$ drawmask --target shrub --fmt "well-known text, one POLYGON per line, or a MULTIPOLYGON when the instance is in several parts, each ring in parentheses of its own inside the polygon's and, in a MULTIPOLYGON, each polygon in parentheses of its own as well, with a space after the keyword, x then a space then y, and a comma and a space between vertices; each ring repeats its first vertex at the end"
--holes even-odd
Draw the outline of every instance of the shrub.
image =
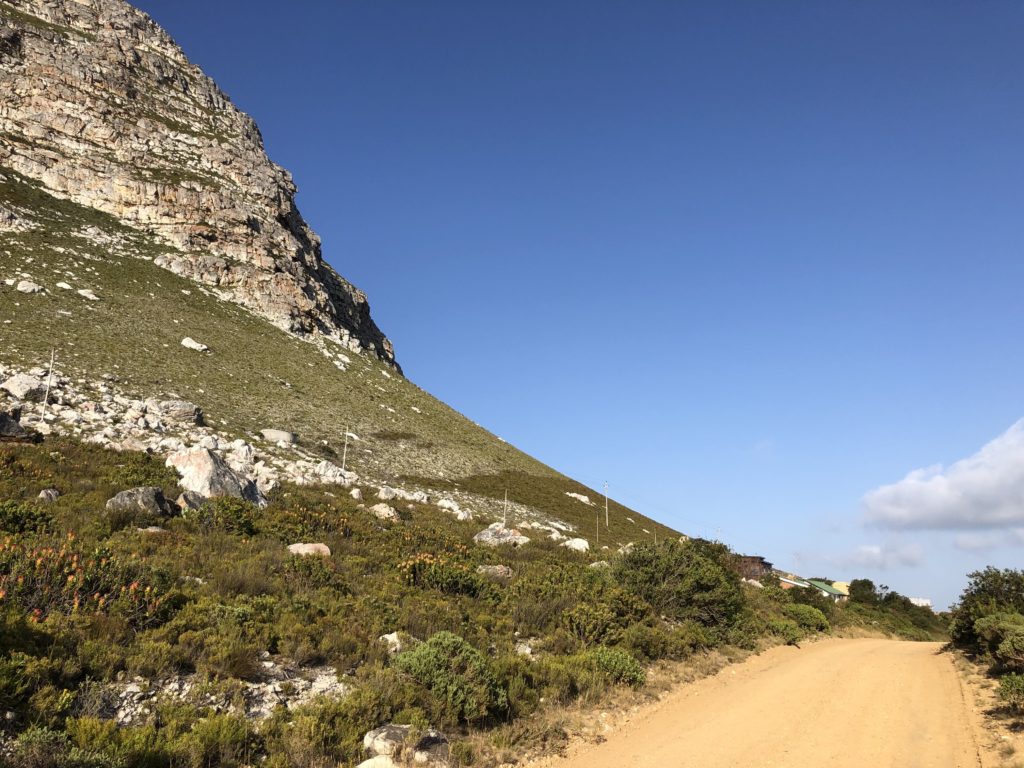
POLYGON ((107 472, 105 478, 110 485, 119 489, 147 486, 155 486, 167 489, 172 489, 177 487, 179 479, 175 471, 165 465, 159 457, 142 452, 129 451, 118 454, 118 463, 107 472))
POLYGON ((1016 612, 1024 615, 1024 571, 989 567, 984 570, 969 573, 969 583, 961 595, 959 602, 953 611, 953 617, 950 632, 954 644, 964 648, 979 649, 979 640, 975 628, 975 621, 990 614, 1016 612))
POLYGON ((6 532, 19 534, 44 531, 50 526, 51 520, 50 516, 37 506, 13 501, 2 501, 0 505, 0 529, 6 532))
POLYGON ((643 685, 646 679, 646 673, 642 665, 630 654, 626 651, 604 647, 599 647, 587 652, 588 659, 592 661, 598 670, 602 673, 611 681, 617 683, 623 683, 635 687, 639 687, 643 685))
POLYGON ((987 654, 1005 669, 1016 671, 1024 671, 1024 616, 1018 613, 1008 613, 1002 612, 989 615, 975 621, 974 630, 979 648, 987 654))
POLYGON ((801 629, 811 632, 827 632, 830 628, 830 624, 824 614, 818 609, 812 606, 803 604, 791 604, 783 607, 783 612, 788 618, 793 620, 801 629))
POLYGON ((449 721, 478 722, 490 715, 505 711, 507 703, 506 694, 498 687, 495 677, 484 656, 462 638, 450 632, 439 632, 412 650, 399 654, 395 660, 395 666, 415 679, 443 704, 449 721))
POLYGON ((786 645, 795 645, 803 638, 804 634, 798 625, 793 621, 789 619, 773 619, 768 621, 768 628, 771 633, 781 639, 786 645))
POLYGON ((29 541, 16 541, 8 537, 0 545, 0 600, 9 601, 25 610, 37 621, 51 614, 70 614, 80 612, 108 613, 122 617, 135 627, 151 626, 165 620, 176 606, 176 597, 168 589, 169 579, 162 573, 135 560, 116 556, 103 549, 83 551, 76 545, 74 537, 69 535, 58 548, 50 546, 33 547, 29 541))
POLYGON ((617 642, 621 636, 621 628, 614 613, 607 606, 600 604, 581 603, 563 614, 563 623, 568 632, 574 637, 585 647, 592 645, 617 642))
POLYGON ((436 589, 444 594, 477 596, 483 588, 483 583, 480 577, 466 565, 456 562, 445 556, 438 556, 428 553, 420 553, 400 563, 399 568, 407 584, 413 586, 436 589))
POLYGON ((1013 709, 1017 711, 1024 711, 1024 674, 1012 673, 1000 678, 998 691, 999 697, 1013 709))
POLYGON ((659 545, 639 544, 619 559, 614 570, 615 577, 624 587, 645 600, 660 614, 679 620, 692 620, 709 627, 730 624, 738 618, 743 608, 743 598, 737 575, 721 562, 723 555, 715 546, 691 540, 684 542, 668 541, 659 545))
POLYGON ((257 509, 255 505, 245 500, 232 497, 216 497, 203 504, 196 514, 196 518, 201 528, 205 531, 217 530, 239 535, 250 536, 256 534, 256 527, 257 509))

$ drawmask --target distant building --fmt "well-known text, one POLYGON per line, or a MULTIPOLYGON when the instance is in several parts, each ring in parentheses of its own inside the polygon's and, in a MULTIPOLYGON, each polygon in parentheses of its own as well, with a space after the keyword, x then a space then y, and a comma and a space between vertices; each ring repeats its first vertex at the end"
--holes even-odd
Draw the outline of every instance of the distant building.
POLYGON ((773 568, 772 564, 760 556, 750 555, 738 555, 733 558, 734 567, 742 578, 754 580, 759 580, 772 574, 773 568))
POLYGON ((822 595, 831 599, 835 602, 841 602, 848 599, 848 595, 844 595, 841 591, 837 589, 829 582, 816 580, 808 580, 808 584, 813 588, 819 591, 822 595))
POLYGON ((838 582, 832 582, 833 588, 842 593, 842 595, 848 598, 850 593, 849 592, 850 583, 846 582, 838 582))
POLYGON ((779 576, 779 586, 783 589, 804 588, 808 588, 811 586, 808 582, 790 574, 788 575, 779 576))
POLYGON ((933 609, 933 604, 931 599, 926 598, 914 597, 908 598, 912 604, 916 606, 926 608, 933 609))

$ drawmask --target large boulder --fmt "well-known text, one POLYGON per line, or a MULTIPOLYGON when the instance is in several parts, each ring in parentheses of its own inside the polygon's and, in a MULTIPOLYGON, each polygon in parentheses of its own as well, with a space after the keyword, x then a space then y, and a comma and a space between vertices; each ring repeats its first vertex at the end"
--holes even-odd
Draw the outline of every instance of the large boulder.
POLYGON ((270 428, 261 430, 260 434, 265 441, 276 444, 282 443, 291 444, 295 442, 296 436, 294 433, 279 429, 270 428))
POLYGON ((181 477, 180 484, 183 489, 197 493, 205 497, 230 496, 244 499, 264 507, 267 501, 254 482, 230 468, 222 457, 206 448, 194 447, 170 454, 166 461, 166 465, 175 469, 181 477))
POLYGON ((119 518, 136 519, 147 516, 167 517, 172 513, 172 508, 165 498, 161 487, 145 486, 121 491, 106 502, 105 509, 108 514, 119 518))
POLYGON ((363 744, 364 749, 371 755, 383 755, 394 757, 399 755, 413 728, 409 725, 398 725, 389 723, 369 731, 364 735, 363 744))
POLYGON ((360 765, 372 768, 395 765, 397 759, 417 765, 427 766, 431 768, 441 768, 449 765, 450 753, 449 740, 444 734, 433 728, 429 729, 413 743, 409 745, 412 727, 408 725, 398 725, 390 723, 369 731, 364 737, 363 744, 365 751, 373 757, 360 765))
POLYGON ((25 373, 18 373, 5 380, 0 387, 19 400, 26 401, 40 402, 44 399, 46 392, 46 384, 43 380, 25 373))
POLYGON ((42 439, 39 434, 22 426, 20 422, 21 411, 19 407, 0 409, 0 442, 37 442, 42 439))
POLYGON ((474 540, 477 544, 495 547, 504 545, 517 547, 527 543, 531 540, 516 529, 507 527, 501 522, 496 522, 474 536, 474 540))
POLYGON ((299 556, 317 556, 330 557, 331 553, 330 547, 323 543, 304 543, 301 542, 288 545, 287 549, 291 554, 299 556))
POLYGON ((581 553, 589 551, 590 547, 589 543, 586 539, 580 538, 571 538, 561 543, 561 546, 576 552, 581 552, 581 553))
POLYGON ((369 510, 374 516, 383 521, 396 522, 400 519, 398 512, 392 507, 384 503, 379 503, 370 507, 369 510))
POLYGON ((506 582, 512 579, 514 575, 513 569, 506 565, 501 564, 493 565, 478 565, 476 569, 477 573, 489 579, 501 582, 506 582))

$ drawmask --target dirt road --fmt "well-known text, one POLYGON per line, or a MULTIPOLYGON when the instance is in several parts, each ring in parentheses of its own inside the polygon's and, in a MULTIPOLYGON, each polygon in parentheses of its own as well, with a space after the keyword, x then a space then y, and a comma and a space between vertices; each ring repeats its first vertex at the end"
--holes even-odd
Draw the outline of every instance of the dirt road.
POLYGON ((690 768, 977 768, 980 764, 968 710, 950 656, 939 653, 940 644, 860 639, 823 641, 798 648, 777 648, 694 684, 681 686, 655 705, 641 711, 600 745, 583 747, 568 757, 545 762, 552 768, 690 768))

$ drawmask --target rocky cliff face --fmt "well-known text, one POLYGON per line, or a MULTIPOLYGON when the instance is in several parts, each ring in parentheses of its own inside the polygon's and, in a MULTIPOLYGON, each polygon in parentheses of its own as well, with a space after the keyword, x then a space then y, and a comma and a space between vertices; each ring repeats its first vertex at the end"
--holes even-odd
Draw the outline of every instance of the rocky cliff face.
POLYGON ((303 220, 295 205, 295 188, 289 173, 268 160, 258 129, 146 14, 119 0, 0 0, 0 165, 42 183, 53 194, 116 216, 130 227, 150 232, 175 248, 157 260, 161 266, 215 289, 221 296, 261 314, 288 332, 330 340, 354 351, 365 349, 394 365, 393 347, 371 320, 367 298, 323 261, 319 239, 303 220))

